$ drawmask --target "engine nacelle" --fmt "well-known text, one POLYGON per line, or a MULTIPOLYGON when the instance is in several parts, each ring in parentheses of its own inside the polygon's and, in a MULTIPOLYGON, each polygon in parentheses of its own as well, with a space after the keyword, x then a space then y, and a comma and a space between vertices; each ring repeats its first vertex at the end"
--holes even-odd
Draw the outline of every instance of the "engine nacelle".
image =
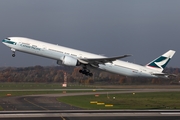
POLYGON ((68 56, 64 56, 62 59, 62 61, 60 60, 57 61, 57 64, 61 65, 61 64, 69 66, 78 66, 79 65, 79 61, 75 58, 68 56))

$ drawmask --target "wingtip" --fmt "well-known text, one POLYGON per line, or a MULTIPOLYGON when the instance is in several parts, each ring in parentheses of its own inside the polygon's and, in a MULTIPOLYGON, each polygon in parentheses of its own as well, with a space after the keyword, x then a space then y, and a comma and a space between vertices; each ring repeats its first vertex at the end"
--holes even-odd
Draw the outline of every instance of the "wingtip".
POLYGON ((134 55, 128 54, 124 56, 127 57, 133 56, 134 55))

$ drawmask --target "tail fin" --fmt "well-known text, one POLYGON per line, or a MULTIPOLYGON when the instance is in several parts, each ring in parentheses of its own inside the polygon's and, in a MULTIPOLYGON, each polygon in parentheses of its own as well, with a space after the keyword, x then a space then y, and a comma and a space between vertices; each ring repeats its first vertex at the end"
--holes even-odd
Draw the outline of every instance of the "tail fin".
POLYGON ((150 68, 159 72, 162 72, 168 63, 175 53, 175 51, 174 50, 170 50, 168 51, 154 60, 146 65, 146 67, 150 68))

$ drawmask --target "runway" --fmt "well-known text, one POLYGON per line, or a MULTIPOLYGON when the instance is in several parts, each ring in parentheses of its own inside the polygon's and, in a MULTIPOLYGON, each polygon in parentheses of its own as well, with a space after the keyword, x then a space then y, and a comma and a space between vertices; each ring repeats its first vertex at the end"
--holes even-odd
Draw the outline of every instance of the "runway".
POLYGON ((117 120, 121 119, 126 120, 145 120, 143 119, 150 120, 154 119, 163 120, 173 120, 177 119, 178 120, 180 117, 180 111, 178 110, 147 110, 137 110, 135 111, 129 110, 88 110, 56 110, 52 111, 12 111, 0 112, 0 120, 11 120, 26 119, 26 120, 30 119, 37 120, 45 120, 49 119, 58 120, 85 120, 83 119, 90 120, 117 120))
POLYGON ((57 101, 56 98, 57 97, 47 97, 49 96, 45 97, 31 96, 24 96, 20 97, 8 97, 0 99, 0 106, 2 106, 5 112, 6 111, 11 111, 24 110, 28 111, 31 110, 78 110, 81 108, 76 107, 63 103, 57 101))
MULTIPOLYGON (((84 95, 99 94, 106 94, 107 92, 81 92, 83 93, 68 93, 52 94, 34 95, 30 95, 15 97, 9 97, 1 98, 0 101, 0 106, 2 106, 4 111, 0 111, 0 120, 17 120, 21 119, 32 120, 30 119, 37 120, 45 120, 49 119, 56 120, 85 120, 83 119, 90 120, 115 120, 119 119, 128 120, 134 119, 133 120, 142 120, 146 119, 147 120, 154 119, 165 120, 180 119, 180 110, 168 110, 170 111, 164 110, 111 110, 86 110, 63 103, 57 101, 56 99, 57 97, 68 96, 84 95)), ((172 91, 180 91, 180 89, 125 89, 121 90, 113 91, 108 92, 108 93, 108 94, 117 93, 131 93, 136 92, 134 93, 143 92, 151 92, 172 91)))

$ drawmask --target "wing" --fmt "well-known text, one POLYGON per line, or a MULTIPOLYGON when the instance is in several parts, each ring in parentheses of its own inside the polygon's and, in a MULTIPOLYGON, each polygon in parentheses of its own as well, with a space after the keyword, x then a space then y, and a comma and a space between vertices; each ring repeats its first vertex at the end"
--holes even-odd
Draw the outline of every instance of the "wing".
POLYGON ((131 56, 132 55, 124 55, 122 56, 115 57, 105 58, 98 58, 90 59, 92 58, 88 59, 78 59, 80 63, 81 62, 83 64, 89 64, 95 67, 98 67, 98 64, 104 64, 110 62, 111 63, 116 60, 119 59, 120 59, 131 56))

